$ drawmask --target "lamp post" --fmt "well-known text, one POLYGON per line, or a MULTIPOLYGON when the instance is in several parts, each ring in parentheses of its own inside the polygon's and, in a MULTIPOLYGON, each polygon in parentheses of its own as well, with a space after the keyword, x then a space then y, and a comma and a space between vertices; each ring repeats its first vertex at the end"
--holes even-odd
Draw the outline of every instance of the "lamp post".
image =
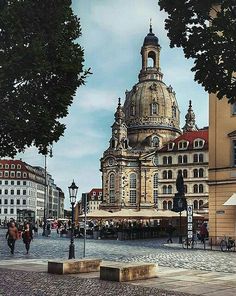
POLYGON ((71 232, 71 239, 69 249, 69 259, 74 259, 75 257, 74 237, 74 206, 76 201, 76 197, 78 189, 78 188, 75 184, 74 179, 72 183, 68 188, 69 190, 70 200, 72 208, 72 215, 71 232))
POLYGON ((47 199, 47 156, 49 151, 49 156, 52 157, 52 148, 50 147, 46 147, 44 153, 43 153, 45 158, 44 169, 45 173, 44 171, 44 204, 43 219, 44 223, 43 224, 43 229, 42 236, 45 236, 46 234, 46 215, 47 205, 46 207, 47 199))

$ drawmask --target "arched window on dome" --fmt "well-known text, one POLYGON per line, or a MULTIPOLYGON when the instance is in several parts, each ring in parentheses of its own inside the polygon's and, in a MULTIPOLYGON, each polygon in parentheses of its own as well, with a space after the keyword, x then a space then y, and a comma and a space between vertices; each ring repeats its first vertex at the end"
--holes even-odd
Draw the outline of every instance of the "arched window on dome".
POLYGON ((172 107, 172 118, 176 118, 177 114, 176 113, 176 107, 174 104, 172 107))
POLYGON ((157 136, 154 136, 152 139, 152 147, 159 147, 160 140, 159 139, 157 136))
POLYGON ((131 116, 135 116, 135 107, 136 106, 132 105, 130 107, 130 114, 131 116))
POLYGON ((158 104, 155 102, 153 102, 150 106, 150 111, 151 115, 155 115, 158 114, 159 108, 158 104))

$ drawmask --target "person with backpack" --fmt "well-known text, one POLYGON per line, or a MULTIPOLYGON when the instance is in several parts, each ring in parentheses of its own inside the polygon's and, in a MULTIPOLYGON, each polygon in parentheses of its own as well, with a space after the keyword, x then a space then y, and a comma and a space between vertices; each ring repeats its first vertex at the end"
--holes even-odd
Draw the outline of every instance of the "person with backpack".
POLYGON ((19 237, 18 230, 16 227, 14 222, 10 222, 8 228, 6 235, 7 242, 9 247, 11 251, 11 254, 14 254, 15 246, 15 242, 18 238, 19 237))
POLYGON ((30 223, 26 223, 22 234, 22 238, 25 245, 26 251, 27 251, 26 255, 27 254, 29 253, 30 245, 31 242, 33 238, 33 234, 32 229, 29 224, 30 223))

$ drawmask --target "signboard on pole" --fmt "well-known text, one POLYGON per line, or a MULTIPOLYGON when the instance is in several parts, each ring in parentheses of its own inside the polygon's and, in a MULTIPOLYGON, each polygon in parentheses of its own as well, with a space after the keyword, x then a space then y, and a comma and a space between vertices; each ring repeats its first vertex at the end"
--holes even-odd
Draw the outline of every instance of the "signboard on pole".
POLYGON ((187 208, 187 222, 188 238, 190 240, 192 240, 193 236, 193 205, 188 205, 187 208))

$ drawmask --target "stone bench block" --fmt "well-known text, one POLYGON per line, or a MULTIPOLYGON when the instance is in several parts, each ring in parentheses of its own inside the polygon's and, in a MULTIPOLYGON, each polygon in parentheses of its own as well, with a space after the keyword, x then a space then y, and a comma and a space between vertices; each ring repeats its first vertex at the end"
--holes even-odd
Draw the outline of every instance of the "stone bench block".
POLYGON ((115 281, 121 282, 126 281, 130 281, 150 278, 157 277, 157 272, 158 264, 148 263, 134 263, 114 262, 104 262, 100 267, 100 280, 115 281))
POLYGON ((100 265, 102 260, 100 259, 86 258, 88 259, 71 259, 67 260, 49 261, 48 264, 48 273, 59 274, 70 274, 81 273, 98 272, 100 268, 100 265))

